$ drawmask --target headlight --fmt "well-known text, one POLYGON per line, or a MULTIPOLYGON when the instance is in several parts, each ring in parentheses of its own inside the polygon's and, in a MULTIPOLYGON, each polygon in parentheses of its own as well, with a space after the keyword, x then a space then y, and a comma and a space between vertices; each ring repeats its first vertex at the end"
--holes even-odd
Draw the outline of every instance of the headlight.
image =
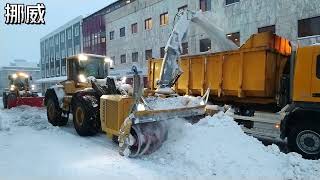
POLYGON ((145 111, 146 109, 144 105, 142 104, 138 104, 137 106, 137 110, 140 111, 145 111))
POLYGON ((110 68, 114 67, 113 66, 113 60, 107 57, 104 59, 105 63, 109 63, 110 64, 110 68))
POLYGON ((88 57, 87 56, 83 54, 79 54, 78 57, 79 61, 87 61, 88 59, 88 57))
POLYGON ((80 82, 83 83, 87 82, 87 77, 86 79, 85 75, 81 74, 78 76, 80 82))
POLYGON ((18 77, 17 74, 13 74, 12 77, 14 79, 16 79, 18 77))
POLYGON ((10 87, 10 91, 14 91, 15 89, 15 85, 11 85, 10 87))
POLYGON ((35 90, 35 85, 31 85, 31 90, 35 90))
POLYGON ((125 84, 127 79, 127 77, 123 77, 121 81, 124 85, 125 84))

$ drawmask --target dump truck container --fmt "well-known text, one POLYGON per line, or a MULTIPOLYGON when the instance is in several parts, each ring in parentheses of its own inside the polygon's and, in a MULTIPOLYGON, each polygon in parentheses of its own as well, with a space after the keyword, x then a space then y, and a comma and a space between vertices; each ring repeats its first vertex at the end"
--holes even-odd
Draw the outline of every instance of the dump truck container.
MULTIPOLYGON (((179 94, 196 95, 203 95, 209 87, 210 90, 210 98, 218 101, 229 102, 245 102, 257 104, 263 104, 276 103, 280 85, 279 83, 286 64, 291 54, 291 47, 289 41, 269 32, 252 35, 238 50, 215 53, 208 53, 181 57, 180 63, 183 73, 176 84, 175 89, 179 94)), ((149 61, 149 86, 153 91, 157 86, 157 82, 160 78, 160 72, 162 63, 162 59, 154 59, 149 61)))

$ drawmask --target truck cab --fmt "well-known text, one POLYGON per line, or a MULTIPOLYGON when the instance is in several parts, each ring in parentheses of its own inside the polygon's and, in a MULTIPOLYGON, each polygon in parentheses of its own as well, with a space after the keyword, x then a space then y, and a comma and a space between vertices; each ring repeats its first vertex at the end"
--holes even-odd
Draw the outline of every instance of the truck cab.
POLYGON ((291 78, 292 86, 291 90, 292 96, 292 102, 286 111, 286 115, 281 124, 281 138, 287 138, 289 150, 297 152, 307 158, 314 159, 320 158, 320 45, 313 46, 301 47, 297 49, 297 52, 292 54, 293 59, 292 74, 291 78))

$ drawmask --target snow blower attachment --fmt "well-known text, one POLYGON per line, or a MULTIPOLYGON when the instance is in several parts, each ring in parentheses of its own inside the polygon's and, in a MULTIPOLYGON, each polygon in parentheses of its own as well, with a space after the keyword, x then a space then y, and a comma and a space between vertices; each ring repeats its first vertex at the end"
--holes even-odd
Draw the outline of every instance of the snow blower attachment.
POLYGON ((142 89, 143 85, 140 77, 137 73, 136 68, 133 68, 135 73, 134 78, 133 96, 113 95, 103 95, 100 99, 100 115, 102 130, 106 132, 110 136, 118 137, 120 154, 125 156, 136 157, 152 153, 158 149, 167 138, 168 132, 168 124, 167 120, 177 118, 200 116, 205 114, 205 106, 199 104, 198 106, 161 110, 151 109, 142 96, 142 89))
POLYGON ((9 87, 3 94, 3 104, 4 108, 9 108, 25 105, 35 107, 42 107, 43 105, 43 97, 38 97, 37 91, 36 90, 36 86, 30 84, 30 81, 32 81, 32 77, 27 74, 20 72, 8 76, 9 82, 9 87))

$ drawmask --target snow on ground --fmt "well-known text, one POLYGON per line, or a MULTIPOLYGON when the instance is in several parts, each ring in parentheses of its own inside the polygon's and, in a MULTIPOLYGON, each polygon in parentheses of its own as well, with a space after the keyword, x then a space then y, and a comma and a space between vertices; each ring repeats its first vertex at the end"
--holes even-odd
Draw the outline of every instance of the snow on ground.
MULTIPOLYGON (((20 107, 9 110, 0 109, 0 121, 2 125, 0 129, 0 179, 88 179, 88 177, 105 178, 112 177, 125 179, 193 179, 197 177, 201 179, 267 179, 317 179, 320 175, 320 161, 311 161, 302 159, 300 155, 294 153, 284 154, 275 145, 266 147, 257 140, 243 133, 240 127, 229 117, 222 113, 202 119, 199 123, 192 125, 180 119, 170 120, 169 138, 156 153, 136 159, 132 159, 120 156, 117 151, 117 145, 107 138, 103 134, 90 138, 79 137, 74 130, 71 122, 64 128, 54 127, 47 123, 45 108, 20 107)), ((176 102, 174 98, 168 102, 176 102)))

